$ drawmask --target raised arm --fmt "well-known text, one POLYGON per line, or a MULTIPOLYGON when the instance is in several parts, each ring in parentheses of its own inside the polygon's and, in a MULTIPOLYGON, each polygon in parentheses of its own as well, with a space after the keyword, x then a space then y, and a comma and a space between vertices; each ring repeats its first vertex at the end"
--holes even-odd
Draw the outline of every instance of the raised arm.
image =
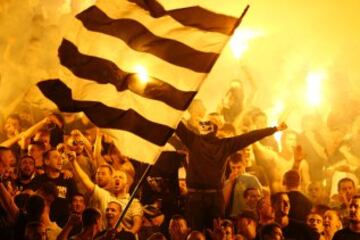
POLYGON ((16 218, 17 217, 19 213, 19 209, 16 205, 14 201, 14 199, 8 191, 4 183, 2 182, 0 182, 0 202, 3 208, 7 213, 7 214, 10 218, 11 221, 15 222, 16 218))
POLYGON ((34 135, 38 130, 42 128, 46 125, 50 123, 51 121, 49 117, 46 117, 26 130, 9 139, 5 141, 0 144, 2 146, 9 147, 11 146, 20 140, 28 138, 34 135))
POLYGON ((98 168, 100 165, 107 164, 107 163, 104 159, 101 154, 102 148, 102 140, 103 136, 98 127, 96 131, 96 136, 93 151, 93 159, 94 159, 96 164, 96 168, 98 168))
POLYGON ((93 192, 95 187, 95 185, 87 174, 85 173, 76 160, 76 156, 75 153, 69 153, 68 156, 69 161, 71 164, 74 170, 75 176, 76 177, 78 178, 88 192, 93 192))
POLYGON ((224 184, 223 192, 225 207, 227 208, 230 202, 230 201, 232 194, 233 189, 237 175, 232 174, 228 177, 230 178, 226 180, 224 184))
POLYGON ((284 123, 280 123, 277 127, 273 127, 256 130, 251 131, 247 133, 235 137, 229 138, 228 139, 228 140, 231 145, 232 150, 230 151, 235 152, 242 149, 247 146, 263 138, 271 135, 278 131, 282 131, 286 129, 287 127, 288 126, 284 123))

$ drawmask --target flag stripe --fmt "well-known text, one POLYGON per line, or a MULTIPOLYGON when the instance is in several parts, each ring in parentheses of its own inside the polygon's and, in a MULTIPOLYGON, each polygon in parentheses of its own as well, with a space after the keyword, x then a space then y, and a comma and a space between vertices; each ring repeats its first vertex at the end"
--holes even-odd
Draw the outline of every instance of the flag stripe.
MULTIPOLYGON (((225 25, 233 18, 210 12, 200 7, 191 7, 166 11, 159 5, 154 9, 150 4, 141 9, 138 4, 127 0, 98 0, 95 7, 91 7, 78 15, 68 27, 67 32, 58 52, 61 71, 54 79, 38 82, 38 87, 47 98, 56 104, 61 111, 70 112, 83 112, 96 125, 114 137, 114 142, 121 150, 123 154, 143 162, 153 163, 172 134, 184 111, 188 106, 225 45, 229 36, 237 25, 238 20, 233 19, 232 26, 227 30, 225 25), (143 79, 144 74, 148 79, 143 79)), ((154 4, 158 2, 144 0, 144 3, 154 4)))
POLYGON ((162 146, 166 144, 168 138, 172 135, 174 130, 167 126, 150 121, 143 117, 135 111, 131 109, 125 111, 117 108, 109 107, 100 102, 92 101, 80 101, 72 99, 72 91, 63 82, 58 79, 51 80, 39 81, 38 86, 44 95, 56 104, 60 111, 67 112, 84 112, 87 117, 96 125, 101 128, 120 129, 126 131, 131 132, 148 141, 159 146, 162 146))
POLYGON ((59 49, 59 57, 61 64, 73 72, 78 77, 93 80, 100 84, 105 84, 109 83, 115 86, 118 91, 130 90, 135 93, 143 97, 155 100, 159 100, 172 107, 179 110, 185 110, 197 92, 186 92, 178 90, 165 82, 149 76, 148 82, 146 84, 142 83, 138 75, 131 73, 125 72, 120 69, 112 62, 108 60, 96 57, 85 55, 80 53, 75 45, 64 38, 59 49))
POLYGON ((178 22, 170 16, 167 15, 162 17, 156 18, 152 17, 149 12, 126 0, 119 0, 114 4, 113 2, 106 0, 97 0, 97 6, 111 18, 115 19, 124 18, 136 20, 156 35, 160 37, 171 39, 182 42, 188 46, 201 51, 212 52, 218 52, 222 49, 224 42, 226 42, 229 36, 221 33, 204 31, 198 31, 200 29, 189 26, 185 26, 178 22))
POLYGON ((116 146, 120 149, 122 154, 142 162, 153 164, 155 159, 160 155, 158 155, 161 150, 168 150, 166 151, 174 150, 173 147, 168 144, 167 143, 164 147, 160 147, 135 135, 130 132, 120 130, 108 129, 102 129, 103 132, 112 137, 116 146))
POLYGON ((184 25, 198 28, 202 30, 223 33, 229 35, 231 35, 234 27, 237 23, 238 19, 233 17, 222 14, 215 13, 201 7, 197 6, 173 10, 168 11, 164 9, 162 5, 155 0, 129 0, 136 4, 140 7, 150 12, 153 17, 160 17, 168 15, 175 19, 179 22, 184 25))
POLYGON ((130 19, 110 19, 105 13, 95 6, 94 6, 77 15, 78 18, 88 30, 94 31, 109 35, 123 40, 128 46, 137 51, 149 53, 168 62, 178 66, 190 69, 196 72, 205 73, 210 72, 211 68, 218 56, 218 53, 210 52, 203 52, 192 48, 178 41, 159 37, 150 32, 149 30, 137 21, 130 19), (187 60, 191 57, 192 61, 187 60))
MULTIPOLYGON (((111 36, 96 32, 89 31, 83 27, 80 21, 74 20, 69 27, 70 28, 65 37, 70 41, 76 43, 77 47, 79 51, 88 55, 94 56, 112 61, 124 71, 129 72, 136 72, 135 70, 137 66, 142 66, 150 73, 152 77, 163 80, 177 89, 184 91, 197 91, 201 82, 207 74, 203 73, 198 73, 186 68, 176 66, 152 55, 142 52, 135 51, 129 47, 122 41, 111 36)), ((187 57, 191 60, 191 55, 187 57)))
POLYGON ((175 109, 160 101, 145 98, 128 90, 118 92, 114 86, 110 84, 99 84, 94 81, 79 78, 73 75, 71 71, 64 67, 61 67, 62 73, 59 78, 72 90, 73 99, 77 100, 96 101, 101 102, 110 107, 121 109, 123 110, 132 109, 139 113, 145 118, 158 123, 172 127, 174 127, 174 123, 181 117, 183 111, 175 109))

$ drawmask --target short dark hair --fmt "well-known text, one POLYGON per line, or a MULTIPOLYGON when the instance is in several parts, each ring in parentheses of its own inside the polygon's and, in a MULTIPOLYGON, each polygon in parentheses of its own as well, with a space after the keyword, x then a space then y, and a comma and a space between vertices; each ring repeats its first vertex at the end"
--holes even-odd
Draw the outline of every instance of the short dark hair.
POLYGON ((323 204, 318 204, 314 206, 313 207, 311 210, 312 213, 318 213, 318 214, 323 216, 324 214, 327 210, 331 210, 331 207, 327 205, 323 204))
POLYGON ((350 179, 352 178, 346 177, 344 178, 343 178, 339 180, 337 186, 339 192, 340 190, 341 184, 345 182, 351 182, 355 189, 355 184, 354 180, 350 179))
POLYGON ((89 227, 95 225, 99 218, 101 218, 101 213, 98 209, 94 208, 87 208, 83 211, 82 216, 82 220, 83 226, 84 228, 89 227))
POLYGON ((233 163, 234 164, 238 164, 236 163, 242 162, 242 156, 240 152, 235 152, 235 153, 229 156, 229 162, 233 163))
POLYGON ((277 228, 281 229, 281 226, 279 224, 275 223, 269 223, 271 224, 267 224, 262 227, 260 231, 260 239, 262 240, 266 237, 264 236, 270 236, 268 235, 272 236, 274 233, 274 229, 277 228))
POLYGON ((38 141, 32 140, 31 141, 29 145, 33 145, 39 147, 43 152, 46 148, 43 142, 42 141, 38 141))
POLYGON ((44 160, 49 159, 50 155, 51 152, 56 151, 58 150, 54 148, 52 148, 46 151, 42 154, 44 160))
POLYGON ((100 168, 108 168, 111 174, 112 175, 114 171, 112 166, 108 164, 100 164, 102 165, 98 166, 98 170, 100 168))
POLYGON ((28 158, 33 160, 35 164, 35 159, 33 157, 29 155, 24 155, 20 157, 18 162, 20 165, 20 162, 24 159, 28 158))
POLYGON ((30 196, 26 203, 25 208, 28 215, 30 221, 39 221, 42 214, 45 208, 45 201, 42 196, 37 195, 34 195, 30 196))
POLYGON ((286 187, 291 188, 296 188, 300 186, 301 178, 299 172, 296 170, 290 170, 286 172, 283 177, 283 183, 286 187))
POLYGON ((258 221, 258 218, 255 212, 249 210, 245 210, 241 212, 236 218, 239 223, 239 220, 244 218, 252 220, 256 222, 258 221))
POLYGON ((149 239, 148 237, 147 240, 166 240, 165 234, 164 236, 161 232, 155 232, 157 233, 152 233, 154 234, 150 235, 149 239))
POLYGON ((24 155, 20 157, 17 163, 17 174, 20 175, 20 168, 21 164, 24 159, 31 159, 33 161, 33 165, 35 168, 35 160, 32 156, 28 155, 24 155))
POLYGON ((85 195, 79 192, 76 192, 72 195, 71 199, 71 203, 75 197, 81 197, 85 200, 84 201, 86 200, 85 195))
POLYGON ((272 206, 277 202, 279 201, 281 196, 284 195, 288 196, 287 192, 278 192, 271 195, 271 204, 272 206))

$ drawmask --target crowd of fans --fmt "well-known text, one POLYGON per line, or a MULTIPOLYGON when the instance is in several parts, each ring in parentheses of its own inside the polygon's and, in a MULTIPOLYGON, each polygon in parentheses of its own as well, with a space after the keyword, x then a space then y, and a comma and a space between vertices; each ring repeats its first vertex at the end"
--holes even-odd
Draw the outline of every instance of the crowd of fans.
POLYGON ((352 125, 342 128, 323 127, 319 118, 304 116, 302 132, 292 131, 283 123, 276 127, 267 128, 267 115, 257 108, 235 110, 230 116, 232 106, 223 104, 217 113, 207 115, 201 100, 195 100, 188 110, 188 117, 183 119, 169 142, 174 146, 174 151, 164 152, 152 168, 136 193, 120 224, 118 220, 129 201, 134 188, 148 165, 123 155, 113 140, 80 114, 62 113, 49 113, 39 122, 30 110, 7 116, 1 128, 0 149, 0 239, 163 239, 175 240, 198 239, 226 240, 239 239, 348 239, 360 239, 360 196, 358 190, 359 153, 357 143, 360 135, 359 118, 353 118, 352 125), (273 135, 277 131, 281 131, 281 138, 278 142, 273 135))
MULTIPOLYGON (((234 81, 217 111, 205 117, 206 110, 201 100, 195 100, 187 111, 188 115, 179 125, 174 136, 169 141, 176 150, 164 152, 160 157, 142 183, 120 224, 118 220, 131 198, 134 188, 147 167, 146 164, 123 155, 111 138, 91 123, 82 114, 60 113, 47 113, 29 106, 15 110, 13 114, 0 117, 0 239, 96 239, 181 240, 210 239, 214 240, 253 239, 269 240, 282 239, 305 239, 345 240, 360 239, 360 199, 358 186, 360 161, 360 114, 353 112, 343 118, 344 111, 334 111, 325 117, 313 113, 303 117, 301 129, 296 131, 282 123, 269 129, 267 115, 261 109, 248 106, 252 103, 244 94, 242 82, 234 81), (277 140, 273 134, 281 130, 281 138, 277 140)), ((58 47, 57 40, 66 29, 69 19, 75 15, 85 1, 72 1, 67 12, 43 4, 53 1, 12 1, 0 2, 0 20, 5 23, 3 30, 10 31, 0 37, 1 61, 7 63, 0 73, 7 77, 3 84, 7 83, 16 88, 15 79, 36 83, 44 72, 57 71, 57 62, 45 54, 58 47), (11 27, 14 22, 21 22, 15 27, 11 27), (29 8, 19 8, 20 4, 29 8), (20 9, 20 14, 13 13, 20 9)), ((7 110, 19 102, 8 96, 7 110)))

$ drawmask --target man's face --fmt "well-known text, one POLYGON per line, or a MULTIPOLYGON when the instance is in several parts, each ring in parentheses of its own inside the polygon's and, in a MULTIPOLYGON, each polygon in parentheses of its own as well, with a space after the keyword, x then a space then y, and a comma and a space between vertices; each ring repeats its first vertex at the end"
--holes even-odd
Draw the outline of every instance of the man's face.
POLYGON ((235 163, 229 162, 229 165, 231 173, 237 175, 241 174, 245 172, 246 166, 242 161, 235 163))
POLYGON ((169 232, 171 236, 183 235, 187 233, 189 229, 188 230, 187 222, 183 219, 175 219, 177 220, 171 219, 169 225, 169 232))
POLYGON ((320 183, 314 183, 310 184, 308 188, 308 193, 309 195, 312 199, 316 199, 321 196, 322 190, 320 183))
POLYGON ((293 151, 297 145, 297 138, 295 134, 291 133, 286 133, 282 142, 282 145, 283 149, 290 151, 293 151))
POLYGON ((346 197, 347 200, 350 201, 355 192, 355 186, 354 188, 353 182, 349 181, 345 181, 341 183, 339 187, 339 194, 342 196, 346 197))
POLYGON ((240 231, 240 232, 244 233, 245 236, 249 238, 247 239, 255 239, 256 235, 256 230, 257 226, 256 222, 252 219, 244 217, 238 220, 237 226, 240 231))
POLYGON ((53 170, 61 171, 61 170, 63 166, 63 160, 60 154, 57 150, 50 151, 48 159, 45 159, 45 164, 46 162, 47 166, 53 170))
POLYGON ((119 204, 112 202, 109 202, 105 211, 105 216, 107 221, 108 227, 114 227, 121 214, 121 208, 119 204))
POLYGON ((20 167, 21 176, 23 179, 27 179, 31 177, 35 171, 35 164, 33 159, 28 157, 26 157, 22 159, 21 160, 20 164, 19 169, 20 167))
POLYGON ((267 218, 274 218, 274 211, 269 198, 259 200, 261 201, 261 206, 260 204, 258 210, 260 214, 261 215, 267 218))
POLYGON ((116 170, 113 177, 113 191, 114 193, 118 193, 124 191, 124 190, 127 186, 127 176, 125 172, 116 170))
POLYGON ((241 157, 242 157, 242 161, 244 162, 246 166, 249 166, 251 160, 252 150, 251 146, 249 146, 245 148, 240 151, 241 157))
POLYGON ((208 120, 204 120, 206 121, 200 121, 199 124, 199 131, 201 135, 207 135, 212 133, 216 133, 215 132, 216 127, 215 124, 208 120))
POLYGON ((76 154, 81 154, 84 150, 84 144, 82 140, 78 137, 71 136, 67 141, 68 148, 72 151, 76 152, 76 154))
POLYGON ((287 216, 288 216, 290 208, 290 202, 289 197, 285 194, 281 194, 281 195, 277 201, 274 204, 275 215, 280 217, 287 216))
MULTIPOLYGON (((280 227, 275 227, 273 230, 271 237, 273 237, 270 239, 275 240, 284 240, 284 237, 282 231, 280 227)), ((264 238, 267 239, 269 238, 264 238)))
POLYGON ((9 167, 14 166, 16 162, 16 161, 15 157, 11 150, 4 150, 0 152, 0 160, 6 168, 9 167))
POLYGON ((306 222, 308 226, 316 231, 316 232, 321 233, 323 232, 324 228, 323 223, 323 219, 321 215, 315 213, 311 213, 307 216, 307 220, 306 222))
POLYGON ((341 228, 342 226, 341 220, 340 219, 338 215, 335 211, 336 210, 327 210, 324 214, 324 221, 323 219, 324 230, 328 232, 335 232, 341 228))
POLYGON ((253 189, 248 191, 248 194, 245 200, 247 205, 252 209, 255 209, 258 201, 261 197, 260 192, 258 189, 253 189))
POLYGON ((229 226, 225 226, 227 227, 223 227, 223 230, 225 234, 225 240, 232 240, 233 238, 233 229, 229 226))
POLYGON ((71 205, 71 210, 73 213, 81 215, 85 208, 86 208, 85 201, 83 196, 75 196, 72 198, 71 205))
POLYGON ((349 210, 349 216, 350 222, 355 223, 360 223, 360 198, 355 198, 351 200, 349 210))
POLYGON ((111 173, 109 168, 107 167, 99 167, 96 173, 95 178, 96 183, 101 187, 106 187, 111 183, 112 179, 111 173))
POLYGON ((30 144, 28 147, 28 154, 34 158, 35 159, 42 159, 42 156, 43 152, 40 147, 39 147, 36 145, 30 144))
POLYGON ((4 125, 4 129, 6 133, 11 135, 17 133, 15 132, 20 132, 21 130, 20 121, 19 123, 18 119, 14 118, 8 118, 5 123, 4 125))

